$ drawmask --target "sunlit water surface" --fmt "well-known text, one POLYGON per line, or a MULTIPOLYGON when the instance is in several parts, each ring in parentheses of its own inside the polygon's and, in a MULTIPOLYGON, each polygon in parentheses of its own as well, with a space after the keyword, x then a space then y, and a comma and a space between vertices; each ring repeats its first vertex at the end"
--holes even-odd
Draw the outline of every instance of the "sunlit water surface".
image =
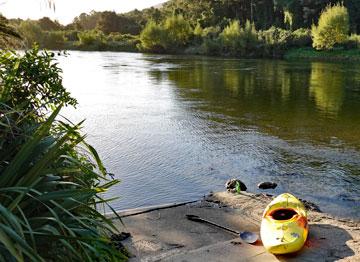
POLYGON ((58 58, 64 73, 64 84, 79 101, 77 110, 67 109, 62 113, 74 121, 86 119, 84 130, 88 135, 88 139, 98 150, 110 172, 123 181, 107 193, 108 197, 119 196, 112 206, 118 210, 143 206, 198 199, 210 191, 224 190, 224 184, 227 179, 237 177, 246 183, 249 191, 259 192, 256 185, 262 181, 274 181, 280 186, 267 192, 278 194, 286 191, 319 204, 322 210, 340 216, 360 218, 360 64, 348 64, 313 62, 294 62, 259 60, 235 60, 199 57, 170 56, 105 52, 70 52, 70 56, 58 58))

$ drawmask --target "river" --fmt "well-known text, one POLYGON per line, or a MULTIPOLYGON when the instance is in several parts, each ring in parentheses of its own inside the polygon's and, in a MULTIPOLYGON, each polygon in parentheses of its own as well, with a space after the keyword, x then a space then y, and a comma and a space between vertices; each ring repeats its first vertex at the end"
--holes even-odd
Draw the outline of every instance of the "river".
POLYGON ((273 181, 279 184, 277 188, 266 192, 274 194, 289 192, 318 204, 323 211, 342 217, 360 217, 360 64, 270 60, 242 60, 185 56, 172 56, 129 53, 99 52, 72 52, 66 57, 58 58, 63 71, 64 85, 80 103, 76 110, 67 108, 62 113, 74 121, 85 119, 84 132, 88 133, 88 141, 97 149, 109 171, 122 181, 107 193, 107 197, 120 197, 111 204, 116 210, 197 199, 211 191, 224 190, 224 184, 227 179, 235 177, 241 179, 251 192, 260 192, 256 185, 262 181, 273 181))

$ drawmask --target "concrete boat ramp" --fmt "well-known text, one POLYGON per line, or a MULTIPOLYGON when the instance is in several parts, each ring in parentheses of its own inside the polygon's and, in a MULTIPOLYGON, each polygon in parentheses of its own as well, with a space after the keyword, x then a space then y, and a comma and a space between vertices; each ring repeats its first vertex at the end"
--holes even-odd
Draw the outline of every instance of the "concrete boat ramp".
POLYGON ((124 211, 119 213, 122 218, 122 223, 113 218, 120 232, 131 232, 131 237, 122 242, 133 256, 129 261, 204 261, 208 262, 215 261, 311 261, 360 261, 360 222, 336 219, 326 214, 309 210, 310 234, 308 241, 302 250, 295 254, 284 256, 276 256, 266 252, 260 241, 253 245, 245 243, 238 237, 221 229, 208 225, 187 220, 185 214, 193 214, 227 227, 240 231, 251 231, 259 233, 261 217, 262 212, 268 203, 273 199, 269 196, 244 193, 236 194, 223 192, 212 194, 200 201, 184 204, 176 204, 124 211))

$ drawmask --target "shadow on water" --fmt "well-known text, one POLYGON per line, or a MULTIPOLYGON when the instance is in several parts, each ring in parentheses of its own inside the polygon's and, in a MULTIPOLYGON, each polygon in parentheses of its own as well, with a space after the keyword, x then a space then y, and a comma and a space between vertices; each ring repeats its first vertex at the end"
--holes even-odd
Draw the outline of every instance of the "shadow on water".
POLYGON ((348 258, 355 255, 355 252, 348 246, 347 242, 353 239, 351 235, 345 230, 336 226, 328 224, 312 224, 310 227, 310 234, 307 242, 304 247, 300 252, 292 254, 286 255, 276 256, 281 261, 326 261, 330 262, 348 258))

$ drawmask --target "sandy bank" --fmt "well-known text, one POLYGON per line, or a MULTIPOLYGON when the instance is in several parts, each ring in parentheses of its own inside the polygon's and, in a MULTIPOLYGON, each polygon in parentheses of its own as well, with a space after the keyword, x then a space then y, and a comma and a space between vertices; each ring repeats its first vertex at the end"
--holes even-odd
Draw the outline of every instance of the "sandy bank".
POLYGON ((189 221, 185 218, 185 214, 194 214, 239 231, 250 231, 259 232, 262 212, 272 198, 264 195, 245 194, 233 194, 225 192, 220 192, 207 197, 200 201, 183 205, 173 206, 163 206, 159 208, 129 210, 120 214, 123 218, 124 226, 119 222, 115 222, 120 230, 130 232, 132 237, 123 242, 135 256, 129 261, 272 261, 360 261, 360 222, 335 218, 329 215, 309 210, 310 235, 307 243, 301 252, 288 256, 275 256, 266 252, 260 242, 257 246, 244 243, 237 237, 231 234, 210 226, 189 221))

